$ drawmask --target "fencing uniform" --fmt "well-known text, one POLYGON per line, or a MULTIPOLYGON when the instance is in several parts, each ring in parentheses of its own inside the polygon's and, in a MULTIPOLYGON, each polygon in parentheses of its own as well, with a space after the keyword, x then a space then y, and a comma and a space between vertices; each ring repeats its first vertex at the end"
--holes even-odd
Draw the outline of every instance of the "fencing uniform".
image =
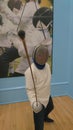
MULTIPOLYGON (((46 63, 45 67, 42 69, 41 70, 36 67, 34 63, 31 64, 33 65, 31 65, 34 77, 36 87, 37 95, 37 100, 41 102, 40 103, 44 105, 45 108, 47 106, 50 95, 50 83, 51 77, 50 68, 48 64, 46 63)), ((33 102, 36 101, 33 87, 33 83, 31 75, 30 68, 25 72, 26 82, 26 87, 30 102, 31 102, 31 106, 33 102)))
MULTIPOLYGON (((37 99, 43 106, 43 110, 42 108, 41 112, 37 113, 33 112, 34 118, 35 130, 43 130, 44 128, 44 124, 45 116, 46 118, 48 114, 52 111, 54 106, 53 105, 52 99, 50 95, 50 88, 51 74, 49 65, 46 63, 44 68, 42 69, 38 69, 35 65, 33 62, 31 66, 33 74, 36 88, 37 98, 37 99)), ((29 100, 31 104, 32 107, 33 102, 36 101, 36 99, 34 89, 32 78, 30 70, 30 68, 29 68, 25 71, 26 85, 26 89, 29 100)))
POLYGON ((0 25, 0 48, 3 49, 1 48, 6 48, 5 52, 2 52, 2 54, 0 54, 0 78, 5 77, 9 76, 8 75, 9 66, 9 62, 13 61, 14 59, 19 57, 18 51, 15 47, 11 47, 12 42, 11 39, 15 36, 11 35, 13 34, 11 33, 16 31, 16 27, 11 21, 7 19, 5 15, 1 13, 3 23, 4 24, 0 25))

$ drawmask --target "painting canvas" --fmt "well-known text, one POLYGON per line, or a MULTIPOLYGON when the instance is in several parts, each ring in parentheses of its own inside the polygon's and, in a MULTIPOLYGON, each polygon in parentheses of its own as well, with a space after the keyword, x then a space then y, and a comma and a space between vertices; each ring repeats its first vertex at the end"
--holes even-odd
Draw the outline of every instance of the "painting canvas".
POLYGON ((47 46, 49 50, 49 55, 48 62, 50 65, 52 71, 52 57, 53 33, 53 0, 0 0, 0 78, 12 77, 23 76, 25 71, 28 67, 29 66, 24 47, 22 42, 18 35, 18 32, 21 30, 25 32, 25 39, 29 56, 31 64, 33 62, 32 59, 32 54, 34 47, 40 44, 42 44, 47 45, 47 46))

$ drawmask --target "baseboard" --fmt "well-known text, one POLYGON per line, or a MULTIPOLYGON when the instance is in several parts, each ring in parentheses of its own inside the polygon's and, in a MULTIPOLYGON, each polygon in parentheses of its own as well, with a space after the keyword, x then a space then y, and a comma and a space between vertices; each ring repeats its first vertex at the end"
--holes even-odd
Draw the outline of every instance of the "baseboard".
MULTIPOLYGON (((0 88, 0 104, 6 104, 19 102, 23 102, 28 101, 28 97, 27 97, 25 85, 23 86, 19 86, 13 87, 15 86, 8 88, 10 87, 6 88, 7 87, 3 88, 0 88)), ((62 82, 60 83, 52 83, 51 86, 51 93, 52 97, 59 96, 69 95, 68 94, 68 90, 69 86, 68 82, 62 82)))

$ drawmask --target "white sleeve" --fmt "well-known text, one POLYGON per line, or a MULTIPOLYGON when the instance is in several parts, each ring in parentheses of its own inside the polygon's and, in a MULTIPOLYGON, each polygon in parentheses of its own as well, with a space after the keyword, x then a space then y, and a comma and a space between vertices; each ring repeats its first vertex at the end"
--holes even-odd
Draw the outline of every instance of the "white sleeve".
POLYGON ((15 24, 18 25, 20 19, 20 15, 17 15, 13 13, 10 9, 9 9, 5 11, 5 13, 7 16, 7 18, 15 24), (9 11, 8 12, 8 10, 9 10, 9 11))
POLYGON ((18 24, 19 22, 19 18, 20 20, 21 13, 19 13, 19 15, 14 14, 7 5, 7 3, 3 3, 1 6, 1 10, 3 14, 4 13, 7 17, 7 18, 13 22, 14 24, 18 24))
MULTIPOLYGON (((24 23, 26 23, 31 20, 32 20, 32 18, 34 14, 36 11, 36 7, 34 1, 33 3, 29 2, 27 2, 25 6, 24 4, 23 10, 24 10, 22 18, 21 22, 22 21, 24 23)), ((39 8, 38 4, 37 7, 38 8, 39 8)))
POLYGON ((8 28, 5 28, 7 27, 3 25, 3 26, 0 27, 0 35, 4 35, 5 33, 5 36, 8 31, 8 28))
POLYGON ((31 77, 30 67, 25 73, 26 85, 26 89, 29 100, 31 104, 32 107, 33 102, 37 101, 36 100, 36 98, 33 84, 32 75, 31 77))

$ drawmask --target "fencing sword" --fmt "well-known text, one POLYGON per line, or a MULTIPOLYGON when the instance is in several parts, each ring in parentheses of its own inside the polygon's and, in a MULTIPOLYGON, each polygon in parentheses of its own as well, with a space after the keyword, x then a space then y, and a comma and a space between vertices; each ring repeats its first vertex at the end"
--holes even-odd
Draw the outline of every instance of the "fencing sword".
POLYGON ((17 33, 22 19, 22 18, 26 5, 26 1, 23 7, 22 13, 18 24, 17 31, 17 33))
MULTIPOLYGON (((29 65, 32 78, 34 89, 36 101, 34 103, 33 101, 32 107, 34 112, 37 113, 41 111, 43 106, 42 105, 37 99, 36 85, 35 84, 33 73, 31 66, 31 64, 28 52, 27 46, 25 40, 26 39, 18 34, 20 38, 22 41, 25 51, 27 59, 29 65)), ((22 29, 21 31, 25 34, 25 33, 22 29)))

